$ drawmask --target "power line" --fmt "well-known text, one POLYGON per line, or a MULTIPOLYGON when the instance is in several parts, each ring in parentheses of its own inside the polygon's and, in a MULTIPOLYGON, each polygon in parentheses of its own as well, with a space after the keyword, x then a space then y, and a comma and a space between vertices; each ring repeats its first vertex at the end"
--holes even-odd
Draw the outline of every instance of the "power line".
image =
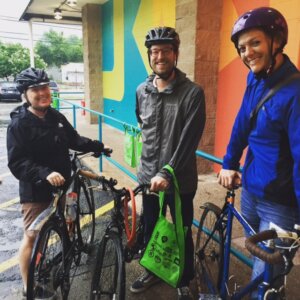
MULTIPOLYGON (((13 37, 4 36, 0 35, 0 38, 16 40, 29 41, 29 38, 25 38, 13 37)), ((82 46, 82 43, 70 43, 67 41, 65 42, 57 43, 55 44, 64 45, 75 45, 82 46)), ((48 43, 49 45, 49 41, 45 40, 37 39, 38 40, 34 39, 33 40, 33 41, 38 42, 40 41, 46 44, 48 43)))
MULTIPOLYGON (((51 23, 45 24, 47 23, 37 22, 33 22, 33 25, 42 26, 44 26, 56 28, 62 28, 66 29, 82 31, 82 28, 77 28, 81 25, 77 25, 63 26, 51 23)), ((8 19, 8 18, 4 16, 0 16, 0 20, 8 21, 18 23, 25 23, 25 21, 18 21, 18 19, 12 19, 14 18, 8 19)))

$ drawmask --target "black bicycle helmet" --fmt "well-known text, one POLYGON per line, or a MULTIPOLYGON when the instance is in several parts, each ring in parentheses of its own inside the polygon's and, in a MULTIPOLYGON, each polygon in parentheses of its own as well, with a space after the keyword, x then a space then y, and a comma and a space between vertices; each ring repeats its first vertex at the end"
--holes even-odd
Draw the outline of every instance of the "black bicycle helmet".
POLYGON ((281 13, 275 9, 270 7, 261 7, 249 11, 240 16, 234 25, 232 31, 231 35, 231 39, 237 49, 238 39, 240 34, 246 30, 253 28, 261 28, 265 32, 273 39, 276 35, 281 34, 282 42, 280 50, 282 50, 286 44, 288 39, 288 28, 287 23, 285 19, 281 13))
POLYGON ((174 28, 168 27, 157 27, 148 31, 145 41, 145 46, 149 49, 152 45, 157 44, 172 44, 174 48, 175 51, 177 51, 179 47, 180 43, 179 35, 177 33, 174 28))
POLYGON ((42 69, 28 68, 19 73, 16 77, 17 86, 18 90, 22 93, 28 89, 29 88, 45 85, 49 84, 49 79, 46 72, 42 69))

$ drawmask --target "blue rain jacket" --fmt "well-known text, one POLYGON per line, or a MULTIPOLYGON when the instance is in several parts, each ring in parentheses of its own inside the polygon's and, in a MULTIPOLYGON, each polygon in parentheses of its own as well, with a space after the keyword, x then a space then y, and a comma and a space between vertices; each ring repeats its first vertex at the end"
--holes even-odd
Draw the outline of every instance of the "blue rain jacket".
POLYGON ((264 199, 288 206, 298 207, 300 212, 300 79, 296 79, 283 87, 261 107, 257 115, 256 123, 251 131, 250 125, 250 114, 257 104, 268 92, 272 87, 292 74, 299 72, 285 54, 285 60, 282 66, 269 77, 265 78, 257 79, 252 72, 248 73, 247 86, 241 107, 236 118, 223 164, 224 169, 238 170, 239 166, 239 162, 244 149, 248 146, 247 154, 243 170, 242 183, 244 188, 258 197, 264 199))

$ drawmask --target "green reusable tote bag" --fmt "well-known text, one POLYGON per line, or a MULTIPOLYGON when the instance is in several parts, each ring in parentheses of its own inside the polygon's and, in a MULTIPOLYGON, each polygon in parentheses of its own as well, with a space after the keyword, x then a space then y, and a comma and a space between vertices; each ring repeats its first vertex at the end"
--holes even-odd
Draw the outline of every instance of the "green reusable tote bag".
POLYGON ((135 156, 136 162, 136 166, 139 166, 142 152, 142 136, 141 132, 138 132, 135 137, 135 152, 136 150, 135 156))
POLYGON ((136 167, 135 148, 135 133, 133 129, 125 125, 124 147, 124 161, 131 167, 136 167))
POLYGON ((178 184, 173 170, 168 164, 164 168, 168 170, 172 174, 175 192, 175 212, 176 220, 175 224, 169 222, 162 213, 162 211, 164 200, 165 192, 159 192, 160 210, 159 218, 153 231, 152 235, 144 253, 140 261, 141 265, 161 279, 173 287, 177 287, 181 279, 184 267, 185 255, 185 236, 187 229, 183 227, 181 212, 181 203, 178 184))

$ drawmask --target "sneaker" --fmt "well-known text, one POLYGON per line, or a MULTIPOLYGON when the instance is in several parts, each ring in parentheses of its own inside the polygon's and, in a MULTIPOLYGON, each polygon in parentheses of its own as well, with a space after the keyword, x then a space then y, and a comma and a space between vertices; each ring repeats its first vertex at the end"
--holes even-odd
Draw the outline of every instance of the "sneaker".
POLYGON ((147 271, 146 271, 131 285, 130 290, 133 293, 139 293, 144 291, 153 285, 161 281, 158 277, 147 271))
POLYGON ((188 286, 185 286, 177 289, 178 296, 178 300, 193 300, 193 298, 190 292, 190 290, 188 286))

